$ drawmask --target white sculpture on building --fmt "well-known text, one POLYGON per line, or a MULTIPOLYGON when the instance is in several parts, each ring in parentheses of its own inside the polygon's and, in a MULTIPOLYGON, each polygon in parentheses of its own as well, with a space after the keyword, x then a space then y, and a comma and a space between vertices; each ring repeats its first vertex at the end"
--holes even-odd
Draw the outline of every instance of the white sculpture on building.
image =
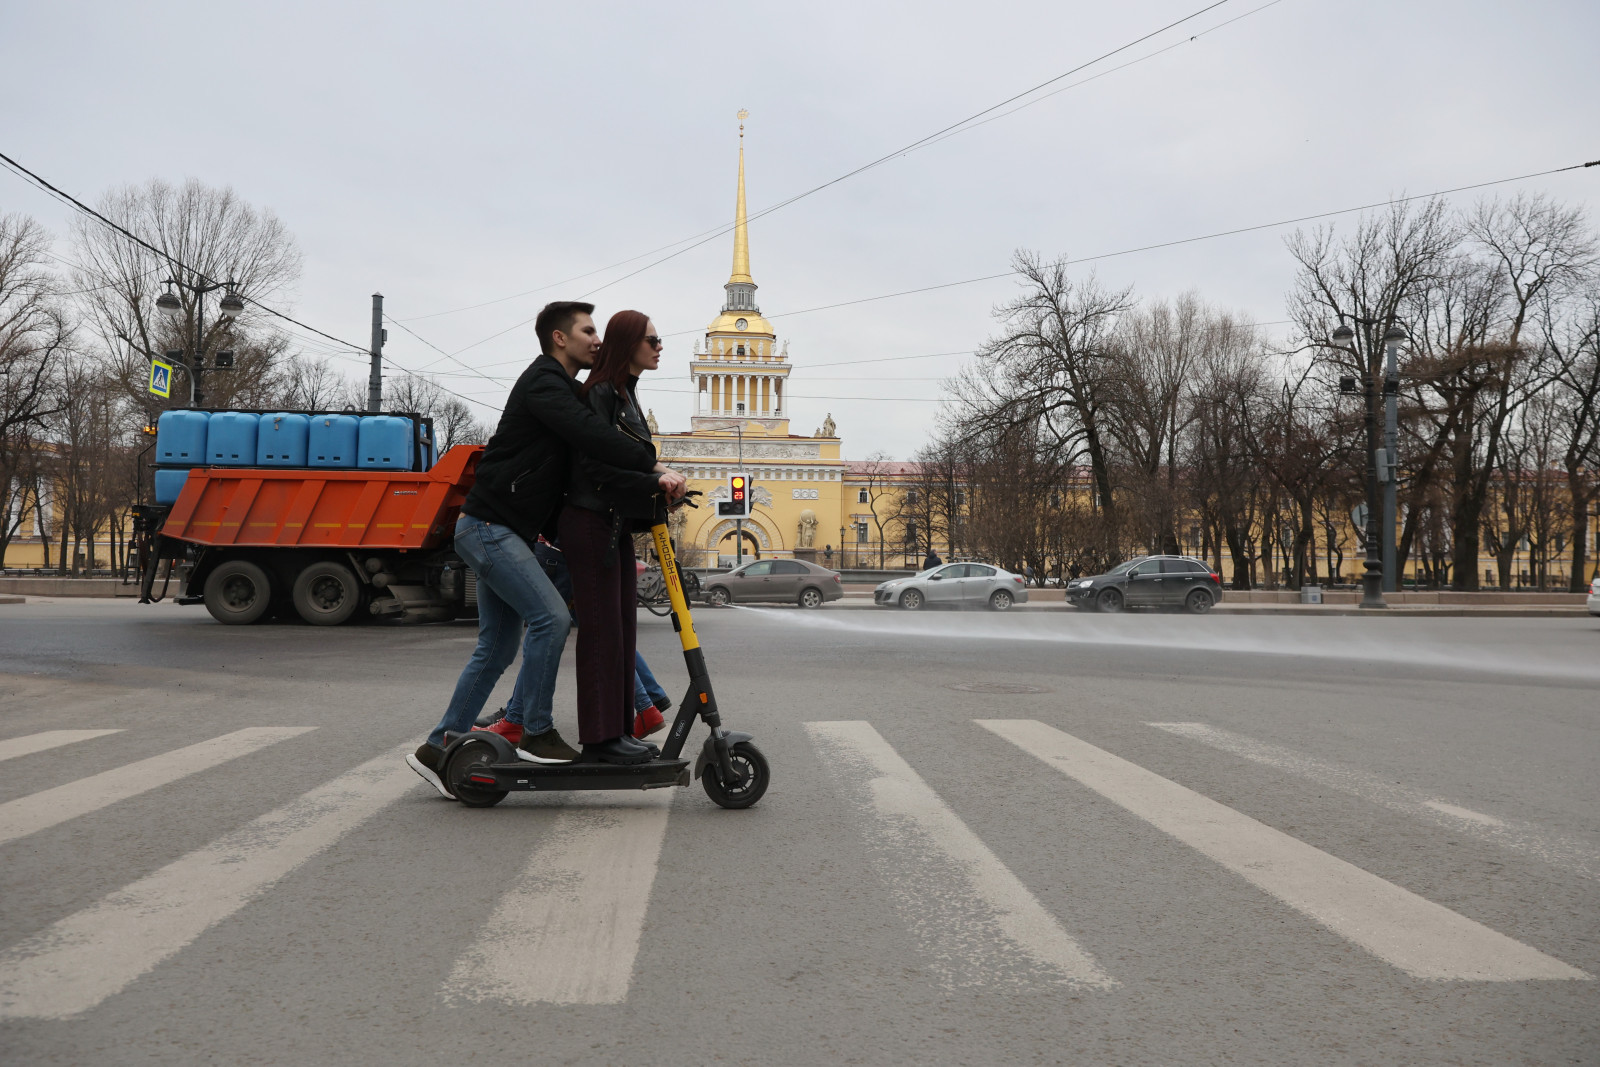
POLYGON ((802 511, 800 516, 797 548, 813 548, 819 523, 816 514, 808 508, 802 511))

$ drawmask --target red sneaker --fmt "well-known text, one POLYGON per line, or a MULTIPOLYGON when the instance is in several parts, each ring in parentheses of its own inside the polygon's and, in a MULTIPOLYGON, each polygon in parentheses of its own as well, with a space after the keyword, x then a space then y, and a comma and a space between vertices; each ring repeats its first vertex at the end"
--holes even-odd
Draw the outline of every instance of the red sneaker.
POLYGON ((664 715, 653 705, 636 713, 633 734, 635 738, 642 739, 659 731, 666 725, 664 715))
POLYGON ((515 746, 521 743, 524 731, 520 724, 514 724, 503 718, 495 721, 486 727, 474 727, 474 732, 494 732, 515 746))

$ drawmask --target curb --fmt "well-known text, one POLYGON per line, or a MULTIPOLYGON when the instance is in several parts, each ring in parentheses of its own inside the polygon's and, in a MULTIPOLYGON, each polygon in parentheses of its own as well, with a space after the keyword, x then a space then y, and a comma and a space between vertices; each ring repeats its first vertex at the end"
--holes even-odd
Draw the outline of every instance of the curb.
MULTIPOLYGON (((1225 602, 1213 608, 1211 614, 1236 616, 1357 617, 1446 617, 1469 618, 1571 618, 1590 617, 1583 606, 1537 605, 1506 607, 1488 607, 1425 605, 1395 605, 1383 610, 1364 610, 1352 605, 1297 605, 1229 604, 1225 602)), ((1075 609, 1058 601, 1015 605, 1010 611, 1032 613, 1047 612, 1094 617, 1099 613, 1075 609)), ((897 609, 875 605, 869 598, 847 596, 843 600, 829 602, 820 610, 881 610, 887 612, 897 609)), ((1151 614, 1175 614, 1131 611, 1127 615, 1134 617, 1151 614)), ((935 608, 941 612, 963 609, 935 608)))

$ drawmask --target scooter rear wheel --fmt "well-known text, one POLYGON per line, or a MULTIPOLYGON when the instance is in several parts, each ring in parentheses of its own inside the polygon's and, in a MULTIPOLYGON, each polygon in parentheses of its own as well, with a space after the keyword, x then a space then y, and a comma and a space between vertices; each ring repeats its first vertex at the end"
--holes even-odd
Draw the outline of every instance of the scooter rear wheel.
POLYGON ((760 800, 766 791, 770 781, 770 770, 764 755, 752 743, 740 741, 730 748, 730 761, 740 780, 731 790, 720 779, 718 768, 714 764, 706 766, 701 779, 706 793, 712 801, 723 808, 740 809, 751 807, 760 800))
POLYGON ((463 804, 473 807, 489 807, 499 803, 507 795, 507 791, 489 788, 473 783, 469 776, 474 769, 496 763, 499 755, 491 742, 469 739, 460 744, 453 752, 445 768, 445 781, 452 794, 463 804))

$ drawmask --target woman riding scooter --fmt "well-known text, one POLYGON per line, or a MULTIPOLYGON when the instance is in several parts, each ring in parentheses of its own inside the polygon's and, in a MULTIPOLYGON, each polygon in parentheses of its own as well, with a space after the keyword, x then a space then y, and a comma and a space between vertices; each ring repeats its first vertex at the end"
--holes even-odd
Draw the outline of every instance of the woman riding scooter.
MULTIPOLYGON (((648 528, 659 506, 660 480, 575 454, 566 504, 559 520, 560 541, 573 581, 579 634, 577 644, 577 705, 582 758, 622 764, 648 762, 656 750, 634 739, 633 685, 636 656, 636 572, 632 533, 648 528)), ((648 317, 636 310, 618 312, 608 322, 600 351, 583 385, 583 395, 599 418, 652 450, 651 435, 633 392, 640 373, 658 367, 661 341, 648 317)), ((675 505, 682 489, 667 502, 675 505)))

